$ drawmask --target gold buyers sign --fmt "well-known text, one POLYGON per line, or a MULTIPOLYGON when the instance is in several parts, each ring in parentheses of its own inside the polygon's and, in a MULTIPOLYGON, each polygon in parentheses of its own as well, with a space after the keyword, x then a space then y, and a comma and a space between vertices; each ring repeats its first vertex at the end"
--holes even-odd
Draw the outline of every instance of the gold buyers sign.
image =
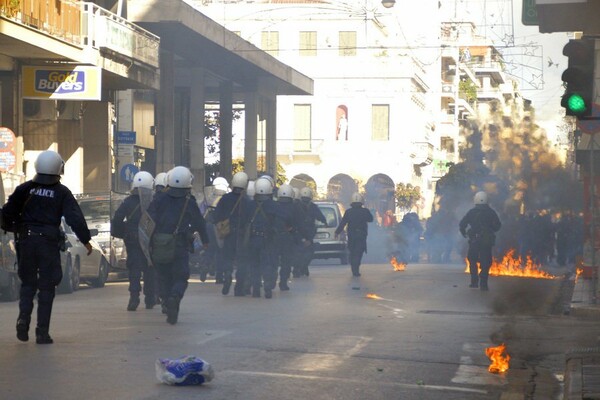
POLYGON ((26 66, 22 66, 23 98, 32 99, 78 100, 101 100, 101 70, 99 67, 85 66, 46 67, 26 66))

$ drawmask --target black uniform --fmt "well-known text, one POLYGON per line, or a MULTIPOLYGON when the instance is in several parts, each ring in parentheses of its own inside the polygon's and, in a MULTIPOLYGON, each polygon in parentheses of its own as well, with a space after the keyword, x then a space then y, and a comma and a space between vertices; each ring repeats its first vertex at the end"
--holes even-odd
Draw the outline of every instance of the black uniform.
POLYGON ((467 258, 469 263, 471 278, 471 282, 470 287, 476 288, 480 286, 481 290, 488 290, 488 276, 492 261, 492 248, 495 243, 495 233, 500 230, 501 224, 498 215, 488 204, 477 204, 475 207, 468 211, 459 224, 460 233, 465 237, 469 237, 469 246, 467 258), (480 270, 479 275, 477 264, 479 263, 480 270))
POLYGON ((188 189, 169 187, 158 196, 154 197, 148 208, 148 213, 156 225, 154 233, 173 234, 177 230, 175 246, 175 254, 173 260, 167 263, 158 262, 153 259, 159 278, 160 296, 166 303, 168 317, 167 321, 172 324, 176 324, 179 308, 179 304, 187 288, 190 274, 189 263, 189 253, 193 248, 193 232, 199 232, 202 244, 207 244, 209 240, 205 221, 200 213, 196 200, 188 189))
POLYGON ((317 230, 315 220, 322 222, 323 224, 327 224, 327 220, 317 205, 311 201, 303 199, 299 202, 294 204, 296 208, 295 212, 299 217, 298 235, 302 244, 299 246, 298 259, 295 263, 294 277, 298 277, 304 275, 308 276, 310 272, 308 268, 315 250, 314 242, 313 241, 317 230))
POLYGON ((348 237, 348 244, 350 263, 353 276, 360 276, 359 268, 361 263, 363 254, 367 249, 367 245, 368 223, 373 221, 373 216, 369 210, 363 207, 361 203, 352 203, 351 208, 345 211, 344 215, 340 223, 335 232, 337 236, 343 231, 345 226, 348 225, 347 233, 348 237))
POLYGON ((62 216, 83 244, 88 244, 91 238, 84 216, 76 200, 69 189, 58 181, 49 185, 28 181, 17 187, 2 209, 5 229, 8 221, 15 221, 14 230, 17 244, 18 274, 21 282, 18 326, 20 322, 27 328, 19 339, 25 341, 29 339, 27 333, 33 309, 33 303, 36 292, 38 297, 37 322, 36 334, 38 343, 51 343, 52 341, 48 334, 55 289, 62 279, 62 272, 59 249, 61 237, 60 226, 62 216))
POLYGON ((126 247, 127 255, 127 259, 126 263, 129 276, 129 290, 131 298, 128 307, 128 311, 135 311, 139 302, 139 296, 142 289, 141 280, 143 275, 144 286, 143 287, 146 308, 151 309, 156 303, 156 292, 155 271, 153 267, 148 265, 148 261, 145 256, 140 245, 138 234, 138 228, 140 219, 142 215, 142 209, 140 203, 140 198, 136 187, 131 195, 126 198, 116 211, 110 226, 114 226, 120 224, 125 224, 125 234, 123 238, 126 247))
POLYGON ((279 276, 279 289, 285 291, 289 290, 288 281, 290 277, 293 260, 295 255, 296 237, 298 230, 299 223, 292 198, 280 197, 275 203, 275 217, 273 226, 274 230, 274 246, 275 278, 276 276, 277 268, 280 267, 279 276))
MULTIPOLYGON (((228 295, 232 281, 232 275, 234 263, 241 250, 241 236, 247 222, 244 217, 249 207, 249 200, 240 188, 234 188, 234 191, 224 194, 219 201, 212 216, 214 224, 229 219, 230 233, 224 238, 224 242, 221 261, 222 264, 220 268, 223 274, 223 283, 222 294, 228 295)), ((244 293, 243 286, 246 278, 247 272, 244 268, 245 264, 241 263, 237 266, 236 275, 236 285, 235 294, 240 295, 244 293)))

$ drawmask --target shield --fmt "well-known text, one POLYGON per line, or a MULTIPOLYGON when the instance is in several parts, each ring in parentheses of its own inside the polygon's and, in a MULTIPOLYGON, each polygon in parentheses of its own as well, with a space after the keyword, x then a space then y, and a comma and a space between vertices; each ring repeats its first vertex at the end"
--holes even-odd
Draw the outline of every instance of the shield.
POLYGON ((152 189, 140 187, 138 189, 138 194, 140 201, 140 205, 141 209, 145 212, 148 208, 153 198, 154 193, 152 189))
POLYGON ((152 261, 150 253, 150 241, 155 228, 155 223, 148 213, 144 210, 142 213, 138 227, 138 239, 142 250, 147 260, 149 265, 152 265, 152 261))

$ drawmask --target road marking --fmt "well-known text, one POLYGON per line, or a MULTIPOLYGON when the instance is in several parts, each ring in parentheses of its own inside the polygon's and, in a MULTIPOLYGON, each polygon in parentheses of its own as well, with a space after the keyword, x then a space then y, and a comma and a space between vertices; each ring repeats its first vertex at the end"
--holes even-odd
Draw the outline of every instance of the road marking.
MULTIPOLYGON (((259 376, 275 378, 281 378, 300 379, 317 381, 326 381, 346 383, 355 385, 359 382, 355 379, 340 378, 309 375, 290 374, 252 371, 245 371, 227 370, 220 373, 223 374, 235 374, 253 376, 259 376)), ((420 384, 413 384, 393 382, 382 382, 368 381, 364 383, 380 386, 385 386, 421 390, 448 391, 468 393, 487 394, 489 393, 485 390, 475 389, 463 387, 420 384)))
POLYGON ((349 358, 359 353, 372 339, 371 337, 355 336, 340 336, 325 349, 318 353, 304 354, 297 357, 290 363, 293 369, 310 372, 335 369, 349 358))
POLYGON ((397 318, 402 319, 404 318, 404 316, 399 314, 405 311, 402 309, 397 308, 389 306, 384 304, 378 303, 379 306, 383 307, 392 311, 392 312, 397 318))

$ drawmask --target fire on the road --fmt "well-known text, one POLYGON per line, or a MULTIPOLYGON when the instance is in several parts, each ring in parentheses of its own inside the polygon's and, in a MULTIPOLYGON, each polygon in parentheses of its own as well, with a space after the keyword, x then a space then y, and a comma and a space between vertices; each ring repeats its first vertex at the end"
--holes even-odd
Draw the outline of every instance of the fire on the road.
POLYGON ((394 269, 394 271, 404 271, 406 267, 406 264, 398 261, 395 256, 393 256, 390 261, 390 262, 394 269))
POLYGON ((489 372, 494 373, 502 373, 508 370, 509 366, 510 357, 506 351, 506 347, 504 343, 499 346, 495 347, 490 347, 485 350, 486 354, 491 361, 491 363, 488 368, 489 372))
MULTIPOLYGON (((556 279, 557 277, 541 270, 541 265, 535 263, 529 255, 524 259, 520 256, 516 257, 514 249, 510 249, 504 256, 500 262, 494 259, 490 268, 489 275, 496 276, 513 276, 544 279, 556 279)), ((469 273, 469 263, 466 258, 466 267, 465 272, 469 273)))
POLYGON ((379 300, 383 299, 383 298, 375 294, 371 293, 370 293, 366 295, 366 298, 379 300))

